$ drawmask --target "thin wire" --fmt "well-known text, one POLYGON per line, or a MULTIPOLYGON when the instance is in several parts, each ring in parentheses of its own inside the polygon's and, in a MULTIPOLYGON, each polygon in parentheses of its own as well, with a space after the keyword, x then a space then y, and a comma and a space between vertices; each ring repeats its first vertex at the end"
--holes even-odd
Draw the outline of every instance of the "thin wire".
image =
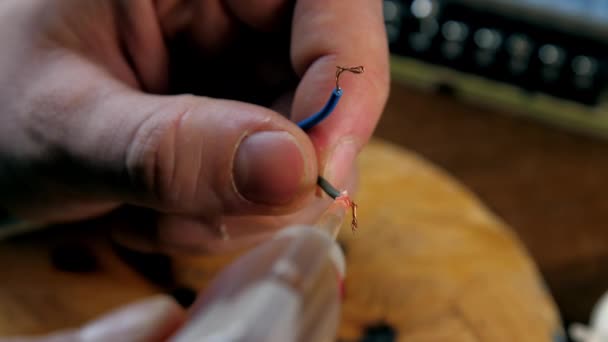
POLYGON ((336 74, 335 79, 336 77, 336 89, 341 89, 339 85, 339 79, 341 74, 346 71, 356 74, 360 74, 364 72, 364 66, 346 67, 337 66, 336 74))
POLYGON ((333 199, 336 201, 343 201, 347 207, 351 207, 352 215, 351 228, 354 233, 358 227, 357 212, 357 204, 351 200, 346 191, 340 191, 328 182, 327 180, 320 176, 318 176, 317 183, 320 188, 333 199))
POLYGON ((310 129, 318 124, 328 117, 334 110, 338 103, 343 93, 343 92, 339 85, 339 80, 342 73, 346 71, 356 74, 360 74, 364 72, 364 67, 362 66, 348 67, 336 66, 336 74, 335 78, 336 82, 336 87, 332 92, 329 99, 321 110, 307 118, 297 123, 298 126, 305 131, 310 129))
POLYGON ((343 91, 340 89, 334 89, 331 94, 329 99, 321 110, 313 115, 297 123, 297 124, 301 129, 306 131, 317 125, 331 114, 337 105, 342 95, 343 91))
POLYGON ((346 191, 344 191, 339 197, 334 200, 337 201, 343 201, 346 206, 351 208, 352 214, 351 229, 354 234, 357 230, 358 226, 357 211, 357 207, 358 207, 356 203, 352 201, 346 191))
POLYGON ((318 186, 329 196, 334 200, 341 196, 342 193, 328 182, 328 181, 321 176, 318 176, 317 181, 318 186))
MULTIPOLYGON (((364 72, 364 66, 346 67, 337 66, 335 78, 336 78, 336 86, 325 105, 320 111, 309 117, 297 123, 300 128, 306 131, 314 127, 330 115, 338 104, 343 92, 339 85, 339 80, 342 73, 346 71, 356 74, 360 74, 364 72)), ((317 179, 318 186, 328 195, 335 200, 343 201, 352 209, 352 215, 351 228, 354 233, 357 229, 358 224, 357 215, 357 206, 350 198, 346 192, 342 192, 329 183, 326 179, 319 175, 317 179)))

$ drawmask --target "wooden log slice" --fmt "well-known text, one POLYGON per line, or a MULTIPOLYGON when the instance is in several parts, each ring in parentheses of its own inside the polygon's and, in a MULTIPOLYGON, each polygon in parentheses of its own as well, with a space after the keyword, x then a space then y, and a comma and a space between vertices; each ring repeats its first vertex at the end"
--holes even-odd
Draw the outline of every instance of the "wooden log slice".
MULTIPOLYGON (((549 341, 561 334, 559 316, 532 261, 510 229, 494 216, 468 191, 447 175, 413 154, 383 142, 373 141, 360 157, 361 184, 358 196, 360 229, 354 236, 346 223, 339 238, 347 256, 347 273, 343 315, 338 338, 344 341, 549 341)), ((210 278, 236 255, 167 258, 162 255, 145 255, 140 261, 149 262, 158 279, 151 283, 142 273, 125 264, 108 237, 108 228, 100 221, 50 229, 0 241, 0 335, 37 334, 78 325, 122 304, 163 291, 171 291, 177 284, 197 290, 204 288, 210 278), (65 269, 57 268, 55 258, 79 261, 65 269), (172 279, 164 284, 162 278, 166 270, 172 279)))

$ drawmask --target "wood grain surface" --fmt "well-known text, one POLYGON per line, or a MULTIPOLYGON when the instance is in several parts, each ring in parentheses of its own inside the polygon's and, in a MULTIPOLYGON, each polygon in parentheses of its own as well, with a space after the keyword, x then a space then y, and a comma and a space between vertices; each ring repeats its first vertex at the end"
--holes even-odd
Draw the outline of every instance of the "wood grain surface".
POLYGON ((558 317, 531 260, 511 231, 484 207, 470 192, 449 176, 414 155, 387 144, 373 143, 361 157, 361 191, 359 195, 361 232, 355 239, 344 228, 339 240, 345 245, 348 265, 348 281, 341 336, 347 340, 357 340, 374 321, 395 328, 401 341, 550 341, 558 331, 558 317))
POLYGON ((538 265, 559 307, 565 321, 587 322, 593 305, 608 288, 608 273, 605 268, 608 261, 608 142, 570 133, 564 130, 511 115, 516 113, 465 103, 447 94, 439 94, 418 90, 394 82, 387 108, 377 130, 376 135, 416 152, 443 168, 478 195, 489 208, 507 222, 521 238, 538 265))
MULTIPOLYGON (((454 179, 413 154, 394 146, 376 141, 366 148, 360 159, 361 185, 358 197, 360 209, 360 231, 354 237, 346 226, 339 238, 345 249, 348 266, 343 316, 338 338, 343 341, 551 341, 560 330, 558 314, 529 256, 509 228, 493 215, 467 190, 454 179)), ((0 242, 0 334, 35 334, 78 325, 114 307, 162 291, 170 291, 176 285, 199 289, 234 256, 190 256, 167 258, 158 255, 140 259, 139 264, 146 261, 157 274, 156 282, 151 282, 123 262, 109 241, 107 223, 100 221, 55 228, 0 242), (83 253, 76 246, 85 247, 93 260, 75 255, 72 259, 82 262, 71 266, 76 272, 56 269, 50 256, 57 258, 56 249, 72 245, 73 254, 83 253), (165 267, 174 279, 164 283, 160 280, 165 267)), ((70 253, 60 256, 70 261, 70 253)))

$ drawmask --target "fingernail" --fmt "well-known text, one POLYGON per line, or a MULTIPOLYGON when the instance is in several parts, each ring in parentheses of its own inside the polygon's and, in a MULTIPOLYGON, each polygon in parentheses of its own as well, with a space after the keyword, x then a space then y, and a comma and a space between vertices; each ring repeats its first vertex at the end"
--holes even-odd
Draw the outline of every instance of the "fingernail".
POLYGON ((351 138, 346 138, 338 142, 338 143, 332 152, 328 156, 324 170, 324 177, 334 185, 340 188, 344 187, 349 174, 352 170, 352 166, 358 153, 358 149, 356 141, 351 138))
POLYGON ((277 131, 266 131, 256 133, 245 138, 239 146, 235 156, 233 173, 236 189, 246 199, 253 202, 272 205, 280 205, 289 203, 297 194, 301 187, 306 173, 304 156, 294 137, 287 132, 277 131))

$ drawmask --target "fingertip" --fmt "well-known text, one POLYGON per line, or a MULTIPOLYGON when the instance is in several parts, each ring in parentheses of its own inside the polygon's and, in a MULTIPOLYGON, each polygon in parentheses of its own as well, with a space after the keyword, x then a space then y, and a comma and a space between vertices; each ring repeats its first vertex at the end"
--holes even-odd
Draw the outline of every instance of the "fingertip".
MULTIPOLYGON (((345 73, 340 80, 342 95, 332 113, 324 120, 307 131, 316 149, 321 175, 327 178, 338 186, 347 178, 347 173, 351 168, 359 151, 372 135, 385 104, 388 92, 388 78, 373 80, 380 71, 376 71, 374 67, 367 68, 362 75, 353 75, 345 73)), ((309 68, 296 92, 293 108, 294 121, 298 122, 312 115, 322 108, 328 97, 335 88, 335 73, 337 61, 335 57, 328 56, 318 60, 309 68)))
POLYGON ((370 138, 388 97, 390 76, 389 72, 388 45, 383 20, 381 2, 358 0, 346 2, 338 0, 311 0, 297 3, 295 10, 291 54, 295 70, 303 77, 297 90, 293 108, 294 117, 296 121, 304 119, 319 110, 335 86, 335 74, 337 66, 351 67, 361 65, 366 69, 362 75, 350 75, 344 72, 340 80, 340 86, 343 90, 343 95, 335 110, 329 118, 309 132, 319 154, 331 149, 341 137, 350 136, 357 137, 363 144, 370 138))

